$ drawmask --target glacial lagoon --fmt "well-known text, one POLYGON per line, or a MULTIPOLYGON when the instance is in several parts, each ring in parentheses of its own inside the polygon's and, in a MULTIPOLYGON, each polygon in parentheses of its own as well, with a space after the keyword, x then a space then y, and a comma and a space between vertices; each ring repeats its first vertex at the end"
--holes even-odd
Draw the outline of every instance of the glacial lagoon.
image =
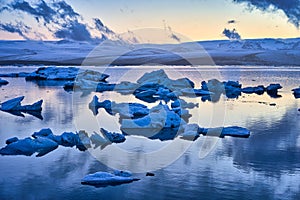
MULTIPOLYGON (((262 95, 242 93, 238 98, 227 98, 223 94, 217 102, 203 101, 200 96, 196 98, 182 97, 186 101, 200 105, 189 110, 191 117, 188 123, 195 123, 203 127, 238 126, 247 128, 251 133, 250 138, 216 138, 201 136, 195 141, 186 141, 177 137, 173 140, 160 141, 137 136, 127 136, 125 143, 109 145, 103 148, 92 148, 84 152, 77 149, 61 146, 43 157, 11 156, 0 156, 1 179, 0 196, 10 199, 31 198, 59 198, 72 199, 78 197, 93 199, 109 198, 128 199, 176 199, 180 198, 223 199, 300 199, 300 122, 300 101, 294 97, 291 90, 300 86, 300 67, 230 66, 202 66, 198 67, 178 66, 137 66, 135 67, 88 67, 110 75, 107 81, 114 83, 122 81, 135 81, 145 73, 163 68, 172 79, 187 77, 195 83, 195 88, 199 88, 202 81, 216 78, 222 81, 234 80, 240 82, 244 87, 280 83, 283 88, 279 90, 278 97, 274 98, 265 93, 262 95), (141 180, 119 186, 95 187, 81 184, 81 180, 85 175, 101 171, 113 172, 113 168, 130 170, 141 180), (155 176, 144 176, 149 171, 153 172, 155 176)), ((96 117, 88 106, 95 94, 103 101, 107 99, 122 103, 142 103, 151 108, 160 102, 146 103, 137 99, 132 94, 124 95, 113 92, 68 92, 63 89, 62 84, 27 81, 23 78, 3 78, 10 83, 1 87, 1 102, 20 96, 25 96, 24 104, 30 104, 43 99, 42 119, 25 113, 25 117, 16 116, 5 112, 0 112, 0 143, 3 148, 7 139, 13 137, 24 138, 43 128, 50 128, 56 134, 78 131, 82 129, 90 133, 94 131, 99 133, 101 128, 114 132, 121 132, 117 116, 112 116, 101 109, 96 117)), ((30 72, 36 69, 36 66, 26 67, 8 67, 0 67, 0 73, 25 71, 30 72)))

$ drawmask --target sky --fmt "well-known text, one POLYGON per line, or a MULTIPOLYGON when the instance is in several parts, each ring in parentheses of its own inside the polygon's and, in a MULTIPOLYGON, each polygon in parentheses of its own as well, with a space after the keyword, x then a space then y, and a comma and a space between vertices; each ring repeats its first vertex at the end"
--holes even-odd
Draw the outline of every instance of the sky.
POLYGON ((177 33, 193 41, 226 39, 237 35, 243 39, 254 38, 291 38, 300 37, 299 24, 300 0, 263 0, 259 1, 255 0, 152 0, 145 1, 139 0, 87 0, 83 1, 73 0, 66 0, 63 5, 58 3, 62 0, 54 1, 50 0, 45 2, 34 0, 24 0, 30 5, 30 9, 22 4, 23 0, 0 0, 1 9, 0 14, 0 40, 27 39, 56 40, 64 39, 81 40, 88 40, 94 38, 110 38, 122 33, 148 28, 166 29, 171 32, 175 40, 177 33), (42 16, 47 9, 42 9, 45 4, 55 12, 50 15, 42 16), (97 27, 95 18, 99 19, 97 27), (68 13, 64 16, 62 13, 68 13))

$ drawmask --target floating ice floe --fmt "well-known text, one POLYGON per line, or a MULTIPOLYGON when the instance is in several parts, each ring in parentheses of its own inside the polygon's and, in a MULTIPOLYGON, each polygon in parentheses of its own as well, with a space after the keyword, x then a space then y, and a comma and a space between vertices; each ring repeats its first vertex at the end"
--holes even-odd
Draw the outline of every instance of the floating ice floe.
POLYGON ((265 89, 263 85, 258 85, 260 86, 252 87, 248 87, 242 88, 242 92, 247 94, 251 94, 254 93, 260 95, 264 93, 265 91, 265 89))
POLYGON ((90 141, 95 145, 94 147, 95 149, 99 147, 100 145, 101 150, 105 148, 107 146, 113 143, 107 139, 108 138, 103 137, 97 133, 95 131, 90 137, 90 141))
POLYGON ((70 79, 74 81, 70 81, 65 84, 64 87, 65 90, 71 90, 75 89, 84 90, 92 90, 97 92, 110 91, 114 89, 115 85, 116 84, 107 84, 106 79, 110 76, 96 71, 90 70, 82 70, 84 71, 79 71, 75 79, 70 79))
POLYGON ((184 131, 181 136, 182 139, 194 141, 195 140, 200 136, 199 129, 198 131, 199 127, 198 124, 188 124, 184 127, 184 131))
POLYGON ((182 95, 182 94, 181 90, 189 88, 192 89, 194 88, 194 83, 190 80, 187 78, 182 78, 175 80, 170 79, 167 75, 164 70, 160 69, 162 70, 153 71, 148 73, 146 73, 139 79, 137 81, 138 86, 133 93, 135 97, 146 102, 151 103, 155 102, 158 100, 163 100, 167 102, 170 100, 175 100, 178 96, 176 95, 182 95))
MULTIPOLYGON (((147 137, 151 139, 169 140, 174 139, 177 135, 183 128, 181 127, 187 123, 183 118, 181 118, 179 114, 169 108, 168 105, 164 105, 160 104, 150 109, 149 114, 143 117, 135 119, 123 119, 121 122, 121 130, 124 134, 131 135, 137 135, 147 137)), ((178 111, 181 111, 180 107, 178 111)))
POLYGON ((192 109, 196 107, 199 107, 199 103, 193 103, 189 102, 189 103, 182 99, 178 99, 176 100, 171 103, 171 107, 173 108, 177 108, 179 107, 183 109, 192 109))
POLYGON ((242 127, 234 126, 231 126, 227 127, 223 127, 213 128, 203 129, 202 132, 203 135, 211 136, 215 136, 220 137, 222 138, 226 136, 237 137, 248 138, 250 135, 250 131, 247 129, 242 127))
POLYGON ((58 144, 54 141, 45 137, 38 137, 33 139, 31 138, 20 139, 20 140, 14 137, 14 138, 9 139, 5 142, 8 144, 4 148, 0 149, 0 154, 3 155, 21 155, 30 156, 35 153, 39 153, 35 156, 39 157, 44 155, 54 150, 58 147, 58 144))
POLYGON ((41 100, 33 104, 29 105, 21 105, 21 103, 25 97, 23 96, 22 96, 4 102, 0 104, 0 110, 5 111, 25 111, 23 112, 30 111, 41 111, 42 109, 41 105, 42 107, 43 100, 41 100))
POLYGON ((125 141, 126 139, 124 135, 119 133, 113 133, 109 132, 103 128, 100 129, 101 132, 110 142, 115 143, 121 143, 125 141))
MULTIPOLYGON (((79 134, 70 132, 65 132, 60 135, 54 135, 50 128, 46 129, 42 129, 39 131, 32 134, 32 137, 36 138, 39 137, 45 137, 54 141, 59 145, 61 145, 67 147, 71 147, 76 146, 79 150, 84 151, 86 150, 85 146, 82 142, 79 136, 79 134)), ((83 132, 84 131, 80 131, 80 135, 82 136, 83 132)))
POLYGON ((9 82, 5 80, 0 78, 0 86, 7 85, 9 82))
POLYGON ((278 90, 282 88, 283 87, 279 84, 270 84, 270 85, 266 87, 267 94, 272 97, 275 98, 280 97, 282 96, 278 95, 278 90))
POLYGON ((98 113, 98 109, 100 108, 104 108, 108 114, 112 115, 119 114, 121 118, 136 118, 144 116, 148 114, 149 114, 149 109, 145 105, 137 103, 118 103, 107 100, 102 101, 104 102, 99 102, 99 98, 95 95, 92 100, 89 104, 89 107, 96 116, 98 113))
POLYGON ((216 79, 212 79, 210 80, 201 82, 201 89, 208 92, 212 92, 211 93, 210 95, 202 96, 202 101, 206 101, 206 100, 210 101, 215 102, 219 101, 221 94, 225 94, 228 98, 236 98, 241 95, 241 84, 237 81, 228 81, 220 82, 220 81, 216 79))
POLYGON ((37 156, 42 156, 56 149, 59 145, 67 147, 71 147, 75 146, 81 151, 85 151, 90 145, 90 141, 86 132, 80 130, 78 133, 66 132, 60 135, 54 135, 50 128, 46 128, 32 134, 32 138, 28 137, 20 140, 16 137, 11 138, 6 141, 7 146, 1 149, 0 152, 1 155, 23 155, 30 156, 37 152, 37 156))
POLYGON ((65 80, 63 81, 71 80, 75 80, 75 79, 77 76, 79 69, 74 67, 70 67, 66 68, 62 67, 40 67, 34 72, 27 74, 25 78, 27 80, 65 80))
POLYGON ((293 89, 292 88, 293 94, 295 97, 296 98, 300 98, 300 87, 298 88, 293 89))
POLYGON ((81 181, 82 184, 91 185, 100 187, 113 186, 119 185, 127 183, 130 183, 134 181, 138 181, 140 179, 134 178, 133 179, 131 172, 125 171, 121 171, 117 170, 112 174, 113 173, 103 172, 97 172, 93 174, 90 174, 84 177, 81 181))
POLYGON ((0 110, 3 111, 10 113, 14 115, 20 116, 24 117, 25 116, 21 113, 27 113, 36 117, 40 119, 43 119, 42 115, 41 117, 42 106, 43 100, 40 100, 30 105, 21 105, 21 103, 24 99, 26 97, 22 96, 20 97, 14 98, 4 102, 0 104, 0 110))
POLYGON ((195 141, 201 134, 205 136, 211 136, 223 138, 226 136, 237 137, 244 138, 248 138, 250 135, 250 131, 247 129, 242 127, 234 126, 225 127, 209 128, 202 128, 200 127, 196 124, 188 124, 184 127, 184 131, 181 135, 181 138, 187 140, 195 141))

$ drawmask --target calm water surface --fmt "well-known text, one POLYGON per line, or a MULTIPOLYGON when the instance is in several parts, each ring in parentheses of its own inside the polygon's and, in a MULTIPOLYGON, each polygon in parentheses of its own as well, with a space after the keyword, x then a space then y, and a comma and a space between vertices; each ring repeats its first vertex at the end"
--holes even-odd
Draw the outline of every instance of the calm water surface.
MULTIPOLYGON (((177 138, 172 141, 161 141, 132 136, 128 137, 125 143, 110 145, 104 149, 91 149, 85 152, 81 152, 74 148, 60 147, 52 152, 40 158, 21 156, 0 156, 0 199, 139 199, 279 199, 300 199, 300 112, 297 111, 300 106, 300 100, 295 99, 290 90, 300 86, 300 68, 288 67, 232 67, 228 66, 219 68, 203 67, 196 68, 186 67, 165 67, 166 71, 171 78, 189 77, 199 87, 202 80, 217 78, 221 80, 237 80, 245 86, 267 85, 271 83, 279 83, 284 87, 280 91, 281 98, 272 98, 265 94, 260 96, 244 94, 237 99, 228 99, 223 96, 219 102, 202 102, 200 98, 183 98, 187 101, 199 103, 199 107, 189 111, 193 115, 189 123, 197 123, 201 126, 206 127, 226 126, 235 125, 247 128, 251 131, 251 136, 247 139, 227 137, 223 139, 214 140, 215 144, 206 156, 199 158, 199 154, 210 141, 207 137, 200 137, 196 142, 190 142, 177 138), (81 179, 87 174, 99 171, 111 171, 115 165, 120 169, 133 169, 134 175, 142 180, 128 184, 112 187, 98 188, 79 184, 81 179), (146 177, 145 172, 149 169, 155 173, 155 177, 146 177), (159 152, 153 157, 145 158, 145 154, 159 152), (126 152, 127 157, 115 152, 116 149, 126 152), (277 106, 268 106, 274 102, 277 106), (171 161, 167 160, 172 157, 171 161)), ((43 121, 27 114, 24 118, 12 115, 8 113, 0 112, 0 146, 5 146, 5 140, 14 136, 24 138, 43 128, 51 128, 55 134, 60 134, 65 131, 75 131, 83 128, 90 133, 103 127, 111 131, 119 131, 118 116, 109 116, 102 109, 97 117, 93 116, 87 105, 96 93, 84 94, 79 92, 71 93, 65 92, 61 86, 47 86, 31 82, 27 82, 22 78, 4 78, 11 83, 0 88, 0 102, 21 95, 25 96, 24 103, 32 103, 40 99, 44 100, 42 115, 43 121)), ((109 68, 104 71, 112 76, 107 81, 116 82, 126 80, 135 81, 146 71, 155 70, 147 66, 135 67, 109 68)), ((158 103, 147 104, 141 101, 134 99, 132 95, 124 96, 111 92, 97 94, 101 100, 108 99, 120 102, 137 102, 152 106, 158 103)), ((35 68, 0 67, 0 73, 15 71, 31 71, 35 68)))

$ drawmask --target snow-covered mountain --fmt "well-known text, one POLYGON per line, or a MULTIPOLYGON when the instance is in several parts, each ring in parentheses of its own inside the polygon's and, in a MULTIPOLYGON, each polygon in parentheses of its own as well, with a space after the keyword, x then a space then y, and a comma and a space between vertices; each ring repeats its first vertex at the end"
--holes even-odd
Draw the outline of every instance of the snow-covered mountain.
POLYGON ((143 64, 184 65, 265 65, 300 66, 300 38, 292 39, 257 39, 234 41, 225 40, 207 41, 177 44, 128 44, 124 42, 107 40, 101 43, 93 43, 69 41, 65 40, 61 41, 33 41, 29 40, 19 41, 0 41, 0 65, 40 65, 44 64, 65 65, 139 65, 143 64))

